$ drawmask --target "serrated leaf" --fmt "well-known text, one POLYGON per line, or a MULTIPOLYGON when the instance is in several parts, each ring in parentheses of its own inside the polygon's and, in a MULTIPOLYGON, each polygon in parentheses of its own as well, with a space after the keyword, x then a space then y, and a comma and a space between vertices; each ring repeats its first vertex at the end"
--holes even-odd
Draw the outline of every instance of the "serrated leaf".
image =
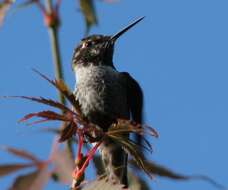
POLYGON ((156 164, 153 162, 146 160, 145 159, 145 164, 147 169, 152 173, 163 177, 166 177, 174 179, 180 179, 184 180, 188 179, 188 177, 184 175, 179 174, 170 170, 171 169, 167 169, 167 168, 160 165, 156 164))
POLYGON ((120 136, 124 134, 128 134, 132 133, 140 135, 142 140, 142 143, 138 144, 132 140, 130 139, 127 140, 130 141, 136 146, 138 146, 139 149, 144 149, 150 151, 148 152, 152 152, 152 146, 149 142, 145 137, 145 135, 149 135, 151 136, 158 137, 158 135, 156 131, 151 127, 145 125, 141 125, 130 121, 131 120, 127 120, 119 119, 118 122, 113 124, 106 133, 109 137, 109 135, 120 136))
MULTIPOLYGON (((157 175, 163 177, 167 177, 173 179, 179 179, 184 180, 188 179, 188 176, 176 173, 177 172, 174 172, 167 168, 163 166, 156 164, 153 162, 146 160, 144 162, 145 166, 150 173, 154 175, 157 175)), ((135 161, 134 160, 130 160, 130 162, 135 168, 139 169, 135 161)))
POLYGON ((141 135, 148 135, 153 136, 157 138, 158 136, 158 132, 157 134, 156 130, 151 127, 146 125, 142 125, 131 121, 129 120, 122 119, 118 119, 116 124, 115 122, 109 129, 108 133, 113 134, 131 133, 137 133, 141 135))
POLYGON ((5 0, 2 2, 0 2, 0 28, 2 24, 4 19, 7 12, 10 8, 11 4, 15 2, 12 0, 5 0))
POLYGON ((94 3, 93 0, 80 0, 80 7, 82 14, 83 14, 86 25, 86 35, 87 35, 91 26, 97 24, 97 19, 95 11, 94 3))
POLYGON ((6 146, 3 146, 2 148, 3 150, 8 152, 16 156, 29 160, 33 162, 39 162, 39 159, 35 157, 35 156, 28 152, 24 150, 14 148, 6 146))
POLYGON ((91 182, 90 182, 83 187, 82 190, 123 190, 123 186, 119 184, 114 184, 109 181, 105 178, 101 179, 98 179, 91 182))
POLYGON ((40 170, 39 169, 39 173, 35 180, 29 189, 30 190, 43 190, 44 188, 44 187, 48 181, 51 176, 51 173, 49 172, 47 167, 44 168, 40 170))
POLYGON ((65 97, 72 105, 77 113, 77 114, 81 115, 79 103, 76 99, 74 95, 69 89, 65 83, 61 80, 52 80, 50 79, 46 76, 38 71, 34 69, 32 70, 35 72, 44 79, 46 80, 61 92, 65 97))
POLYGON ((70 122, 63 128, 64 129, 60 131, 60 137, 59 142, 62 142, 70 138, 74 135, 76 134, 77 128, 76 124, 72 122, 70 122))
POLYGON ((59 90, 61 91, 61 92, 65 97, 72 105, 77 113, 77 114, 81 115, 79 102, 76 99, 74 95, 69 89, 65 83, 64 84, 63 80, 55 80, 54 83, 55 87, 59 90))
POLYGON ((112 135, 108 135, 108 136, 121 145, 126 152, 132 156, 132 157, 135 161, 141 170, 142 169, 151 179, 152 177, 152 176, 150 172, 148 172, 144 162, 144 157, 142 153, 139 149, 133 142, 128 139, 128 137, 118 136, 112 135))
MULTIPOLYGON (((203 175, 186 175, 175 172, 165 167, 150 161, 146 160, 144 160, 144 164, 148 172, 149 172, 153 175, 157 175, 162 177, 166 177, 175 180, 203 180, 210 183, 214 186, 220 189, 227 189, 222 185, 220 184, 211 178, 207 176, 203 175)), ((140 169, 137 164, 134 160, 130 160, 130 162, 135 168, 140 169)))
POLYGON ((50 121, 64 121, 62 128, 58 132, 60 133, 60 137, 59 142, 62 142, 66 140, 71 138, 72 136, 76 134, 77 130, 77 125, 74 120, 73 114, 71 113, 67 113, 59 114, 49 110, 47 111, 43 111, 35 113, 30 113, 26 115, 21 119, 20 118, 19 122, 24 122, 34 117, 36 117, 45 118, 43 119, 32 122, 26 125, 32 125, 40 123, 42 123, 50 121))
POLYGON ((32 164, 3 164, 1 165, 0 166, 0 177, 7 175, 22 169, 33 166, 32 164))
POLYGON ((18 176, 15 180, 12 185, 9 189, 10 190, 22 190, 29 189, 37 177, 39 173, 39 171, 34 171, 34 172, 24 175, 18 176))
MULTIPOLYGON (((69 118, 65 115, 59 114, 49 110, 45 111, 43 111, 34 113, 30 113, 26 115, 21 119, 20 118, 19 122, 23 122, 30 119, 34 117, 37 117, 44 118, 44 120, 37 121, 39 122, 38 123, 48 121, 55 121, 53 120, 60 121, 71 121, 71 118, 69 118)), ((34 122, 29 125, 33 124, 37 123, 38 122, 34 122)))
POLYGON ((4 98, 20 98, 29 100, 43 104, 56 108, 60 109, 60 110, 65 112, 69 112, 73 113, 72 110, 71 110, 67 107, 61 103, 58 102, 51 99, 47 99, 42 97, 37 97, 21 96, 7 96, 4 98))
POLYGON ((51 175, 47 172, 47 168, 46 167, 40 170, 37 170, 31 173, 24 175, 18 176, 15 180, 11 187, 10 186, 9 190, 42 190, 43 186, 45 185, 47 181, 50 176, 51 175))

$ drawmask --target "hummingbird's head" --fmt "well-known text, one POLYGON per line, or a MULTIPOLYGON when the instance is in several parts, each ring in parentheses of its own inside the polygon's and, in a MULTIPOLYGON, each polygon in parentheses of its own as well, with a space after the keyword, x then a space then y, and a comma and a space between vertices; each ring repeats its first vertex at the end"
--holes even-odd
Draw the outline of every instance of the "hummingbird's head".
POLYGON ((141 17, 134 22, 123 29, 114 35, 112 36, 96 35, 92 35, 81 40, 81 41, 74 51, 72 62, 72 67, 74 70, 77 66, 81 66, 85 67, 91 65, 91 64, 96 65, 105 65, 113 67, 113 63, 112 61, 114 49, 114 45, 115 43, 118 38, 132 27, 142 20, 145 17, 141 17))
POLYGON ((92 35, 90 36, 85 38, 81 40, 81 41, 77 47, 74 51, 74 53, 72 63, 73 68, 78 65, 87 66, 91 64, 98 65, 112 65, 112 60, 114 45, 114 41, 113 39, 112 41, 110 36, 96 35, 92 35))

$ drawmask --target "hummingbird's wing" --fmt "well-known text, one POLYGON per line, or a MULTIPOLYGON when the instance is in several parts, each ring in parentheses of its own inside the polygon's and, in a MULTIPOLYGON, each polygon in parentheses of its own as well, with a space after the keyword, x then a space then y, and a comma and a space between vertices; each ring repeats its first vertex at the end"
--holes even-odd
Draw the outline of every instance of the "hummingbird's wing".
MULTIPOLYGON (((125 84, 127 91, 127 96, 128 104, 132 119, 134 121, 141 124, 143 119, 143 92, 140 86, 136 80, 130 76, 130 74, 126 72, 123 72, 121 73, 124 78, 125 84)), ((140 135, 136 135, 136 140, 140 145, 142 140, 140 135)))

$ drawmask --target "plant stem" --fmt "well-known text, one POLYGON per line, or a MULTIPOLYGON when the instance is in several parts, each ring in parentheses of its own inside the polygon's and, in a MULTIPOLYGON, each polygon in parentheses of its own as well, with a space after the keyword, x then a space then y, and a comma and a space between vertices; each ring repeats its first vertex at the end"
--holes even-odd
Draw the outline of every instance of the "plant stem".
MULTIPOLYGON (((59 37, 58 33, 59 25, 57 24, 53 25, 48 26, 48 30, 50 41, 52 55, 54 67, 55 77, 58 80, 64 80, 63 71, 61 61, 60 51, 59 44, 59 37)), ((52 0, 45 0, 45 8, 47 12, 47 13, 51 14, 53 10, 52 4, 52 0)), ((68 140, 66 144, 67 146, 67 150, 68 150, 71 157, 73 157, 72 141, 70 140, 68 140)), ((66 105, 66 101, 64 97, 60 91, 58 91, 59 100, 62 104, 66 105)), ((61 126, 65 126, 64 124, 61 126)), ((57 12, 56 14, 58 14, 57 12)))
MULTIPOLYGON (((55 26, 50 26, 48 27, 48 31, 50 39, 51 47, 52 54, 54 67, 55 73, 55 78, 58 80, 64 80, 63 73, 63 69, 62 69, 60 53, 59 43, 58 30, 59 26, 57 25, 53 25, 55 26)), ((52 11, 52 0, 46 0, 46 11, 49 13, 53 12, 52 11)), ((60 102, 64 104, 66 103, 63 95, 58 91, 59 98, 60 102)))
MULTIPOLYGON (((60 55, 58 35, 58 28, 54 27, 49 27, 48 30, 51 43, 51 48, 53 59, 55 74, 55 78, 58 80, 64 80, 62 68, 60 55)), ((60 102, 64 104, 66 103, 64 97, 60 91, 58 91, 58 94, 60 102)))
POLYGON ((46 5, 45 3, 46 6, 46 10, 50 13, 52 10, 52 0, 47 0, 45 1, 46 5))

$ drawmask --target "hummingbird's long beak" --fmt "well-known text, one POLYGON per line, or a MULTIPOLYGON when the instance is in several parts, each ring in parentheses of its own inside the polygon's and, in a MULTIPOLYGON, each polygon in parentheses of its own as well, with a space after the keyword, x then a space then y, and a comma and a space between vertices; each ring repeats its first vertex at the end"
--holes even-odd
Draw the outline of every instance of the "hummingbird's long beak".
POLYGON ((126 32, 131 28, 137 24, 138 23, 146 17, 142 17, 138 19, 124 28, 111 37, 110 41, 111 40, 112 41, 116 41, 120 36, 126 32))

